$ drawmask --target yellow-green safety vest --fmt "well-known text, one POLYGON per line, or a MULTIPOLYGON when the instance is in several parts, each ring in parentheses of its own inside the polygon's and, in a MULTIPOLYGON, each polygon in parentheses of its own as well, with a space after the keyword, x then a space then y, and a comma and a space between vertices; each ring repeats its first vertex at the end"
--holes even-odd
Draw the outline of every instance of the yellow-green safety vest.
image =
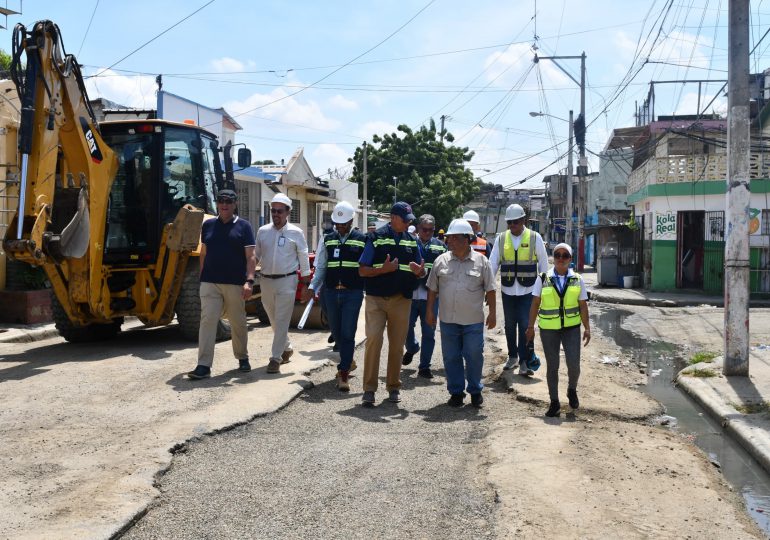
POLYGON ((581 290, 580 275, 576 273, 568 278, 564 292, 560 295, 552 277, 550 280, 544 272, 541 276, 543 285, 540 297, 541 301, 538 314, 538 324, 541 329, 550 330, 556 330, 580 325, 581 321, 579 303, 579 297, 581 290))
POLYGON ((530 229, 525 228, 521 236, 521 240, 518 249, 514 249, 512 235, 510 230, 504 232, 503 247, 501 254, 501 282, 503 286, 508 287, 513 286, 516 279, 524 288, 533 286, 537 277, 537 256, 535 250, 536 235, 532 235, 530 229))

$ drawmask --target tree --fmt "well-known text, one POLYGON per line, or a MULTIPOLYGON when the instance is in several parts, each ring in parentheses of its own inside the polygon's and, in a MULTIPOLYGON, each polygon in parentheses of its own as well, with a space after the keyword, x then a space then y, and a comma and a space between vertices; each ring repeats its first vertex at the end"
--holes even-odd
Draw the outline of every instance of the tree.
POLYGON ((12 62, 11 55, 4 51, 5 50, 0 49, 0 78, 5 79, 9 78, 10 67, 12 62))
MULTIPOLYGON (((465 168, 465 163, 470 161, 474 155, 466 148, 448 145, 441 141, 435 123, 432 118, 428 127, 424 126, 415 131, 405 125, 399 125, 396 133, 372 136, 372 144, 367 145, 368 198, 375 208, 387 213, 395 199, 410 203, 416 216, 427 213, 434 215, 439 226, 445 228, 453 218, 460 217, 459 207, 469 202, 480 191, 480 182, 474 178, 472 171, 465 168)), ((351 181, 363 185, 363 147, 358 147, 350 160, 354 164, 351 181)), ((443 139, 450 144, 455 138, 445 130, 443 139)), ((360 187, 358 196, 362 197, 362 191, 360 187)))

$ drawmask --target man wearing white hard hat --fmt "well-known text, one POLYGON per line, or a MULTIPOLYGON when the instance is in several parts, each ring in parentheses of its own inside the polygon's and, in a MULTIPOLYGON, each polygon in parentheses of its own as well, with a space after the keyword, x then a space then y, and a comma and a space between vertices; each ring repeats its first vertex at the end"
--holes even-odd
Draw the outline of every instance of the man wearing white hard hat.
POLYGON ((467 221, 473 229, 474 239, 470 247, 475 251, 489 257, 491 253, 491 245, 481 236, 480 229, 480 218, 477 212, 473 210, 468 210, 463 215, 463 219, 467 221))
POLYGON ((548 257, 544 242, 540 234, 526 227, 525 210, 518 204, 512 204, 506 209, 505 216, 508 229, 498 235, 490 256, 490 263, 494 275, 500 268, 501 276, 501 289, 505 323, 505 330, 508 352, 508 358, 504 366, 504 370, 511 370, 519 366, 519 375, 530 376, 535 372, 526 364, 532 353, 527 350, 526 332, 532 300, 532 290, 538 275, 548 270, 548 257))
POLYGON ((293 351, 287 334, 294 305, 298 280, 297 271, 301 273, 301 281, 306 287, 310 281, 310 269, 307 242, 300 228, 288 222, 292 201, 286 194, 278 193, 270 201, 271 222, 259 228, 256 237, 256 255, 261 266, 260 283, 262 302, 269 319, 274 335, 266 373, 279 373, 281 364, 288 362, 293 351))
POLYGON ((347 393, 350 389, 349 376, 352 367, 356 332, 360 309, 363 301, 364 280, 359 274, 359 259, 365 246, 366 236, 358 230, 353 229, 353 221, 357 212, 350 203, 343 201, 336 205, 332 213, 332 219, 336 230, 326 235, 317 250, 315 262, 315 271, 306 300, 323 287, 322 301, 325 305, 327 317, 340 354, 337 375, 337 389, 347 393))
POLYGON ((445 236, 450 251, 438 256, 434 262, 427 284, 429 290, 426 322, 435 328, 436 318, 433 308, 437 300, 439 304, 438 315, 440 322, 442 352, 447 382, 447 388, 450 394, 448 405, 455 407, 462 406, 466 391, 470 394, 472 406, 479 407, 483 404, 482 385, 484 331, 484 305, 485 299, 490 308, 485 322, 488 329, 495 328, 496 321, 495 282, 488 259, 471 248, 471 243, 475 235, 469 223, 463 219, 455 219, 450 224, 445 236))

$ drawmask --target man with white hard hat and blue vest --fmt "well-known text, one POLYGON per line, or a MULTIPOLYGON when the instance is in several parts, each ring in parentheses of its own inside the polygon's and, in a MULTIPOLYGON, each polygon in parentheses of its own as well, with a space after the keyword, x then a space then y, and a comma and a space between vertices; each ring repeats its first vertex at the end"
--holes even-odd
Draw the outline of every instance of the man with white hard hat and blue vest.
POLYGON ((339 391, 350 392, 349 374, 352 369, 355 344, 355 337, 360 310, 363 301, 364 279, 359 274, 359 260, 365 247, 366 237, 361 231, 352 228, 356 212, 350 203, 343 201, 337 204, 332 213, 332 219, 336 230, 326 235, 317 250, 315 261, 315 272, 310 287, 310 293, 305 297, 308 301, 311 294, 323 288, 322 298, 325 305, 327 317, 340 354, 337 375, 337 387, 339 391))
POLYGON ((256 237, 256 255, 261 266, 260 281, 261 299, 274 334, 267 370, 270 374, 280 373, 280 365, 288 362, 293 351, 288 335, 288 331, 295 300, 298 278, 305 287, 310 283, 310 269, 307 242, 300 228, 288 222, 292 201, 286 194, 278 193, 270 201, 271 222, 259 228, 256 237), (301 277, 297 276, 298 269, 301 277))
POLYGON ((489 258, 493 275, 500 269, 501 275, 501 288, 508 356, 504 369, 511 370, 519 366, 519 375, 530 376, 535 373, 526 363, 531 356, 531 351, 527 351, 527 341, 525 335, 529 320, 529 313, 532 301, 532 290, 538 275, 548 270, 548 258, 546 249, 540 234, 527 228, 525 224, 526 211, 518 204, 512 204, 506 209, 505 217, 508 229, 498 235, 489 258))

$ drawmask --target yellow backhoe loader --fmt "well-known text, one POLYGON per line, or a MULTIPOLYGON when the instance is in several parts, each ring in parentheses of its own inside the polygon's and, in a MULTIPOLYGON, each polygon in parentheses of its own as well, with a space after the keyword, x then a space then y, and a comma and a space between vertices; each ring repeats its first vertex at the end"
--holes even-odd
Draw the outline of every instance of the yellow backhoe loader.
MULTIPOLYGON (((215 135, 201 127, 158 120, 104 122, 98 125, 90 106, 79 67, 74 57, 65 53, 57 24, 41 20, 29 31, 20 24, 14 29, 11 74, 22 105, 19 138, 20 167, 19 208, 2 245, 9 256, 43 268, 53 289, 53 313, 57 329, 67 341, 106 339, 118 333, 125 316, 137 316, 147 327, 169 324, 176 314, 183 336, 196 340, 200 315, 198 262, 188 260, 199 255, 200 229, 205 214, 214 214, 216 190, 234 186, 230 145, 222 149, 215 135)), ((248 166, 252 157, 244 147, 238 151, 238 166, 248 166)), ((227 338, 230 330, 222 320, 217 337, 227 338)))

